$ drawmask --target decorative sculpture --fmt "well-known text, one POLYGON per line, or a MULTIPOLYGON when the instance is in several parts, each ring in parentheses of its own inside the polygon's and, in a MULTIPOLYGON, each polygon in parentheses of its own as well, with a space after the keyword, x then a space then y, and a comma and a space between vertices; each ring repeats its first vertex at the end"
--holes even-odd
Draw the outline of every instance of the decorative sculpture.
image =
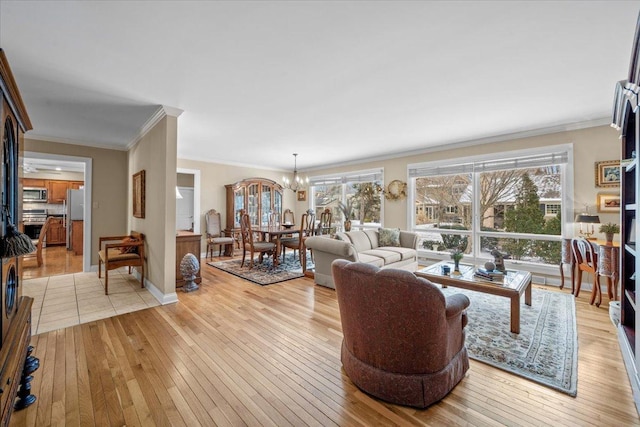
POLYGON ((180 266, 180 270, 185 282, 183 289, 184 292, 190 292, 199 289, 199 286, 194 282, 196 275, 200 268, 199 262, 195 255, 191 253, 187 253, 181 261, 180 266))
POLYGON ((506 271, 504 263, 504 256, 498 249, 494 249, 491 251, 491 255, 495 257, 494 258, 495 269, 499 271, 504 272, 506 271))

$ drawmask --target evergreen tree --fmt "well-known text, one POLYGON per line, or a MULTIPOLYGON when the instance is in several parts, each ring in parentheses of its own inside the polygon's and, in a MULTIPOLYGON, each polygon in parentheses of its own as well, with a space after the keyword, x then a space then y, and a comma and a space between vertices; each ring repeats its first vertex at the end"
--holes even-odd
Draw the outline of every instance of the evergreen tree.
MULTIPOLYGON (((520 183, 516 197, 514 209, 508 210, 505 214, 505 229, 507 232, 528 233, 541 233, 545 225, 544 215, 540 208, 540 204, 537 187, 530 178, 528 174, 523 174, 520 183)), ((521 259, 522 255, 530 254, 533 250, 532 240, 524 239, 509 239, 504 245, 514 259, 521 259)))

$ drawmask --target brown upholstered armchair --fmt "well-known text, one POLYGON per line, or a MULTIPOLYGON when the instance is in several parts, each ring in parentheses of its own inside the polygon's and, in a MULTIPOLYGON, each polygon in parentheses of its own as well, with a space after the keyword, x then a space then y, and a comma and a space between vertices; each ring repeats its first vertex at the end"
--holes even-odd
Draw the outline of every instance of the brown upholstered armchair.
POLYGON ((332 262, 332 269, 340 312, 343 334, 341 358, 345 372, 357 387, 368 393, 388 402, 420 408, 424 408, 440 400, 447 395, 464 376, 469 367, 468 354, 464 344, 467 319, 465 309, 470 303, 466 295, 458 294, 447 297, 432 283, 405 270, 393 269, 380 269, 372 265, 339 259, 332 262))

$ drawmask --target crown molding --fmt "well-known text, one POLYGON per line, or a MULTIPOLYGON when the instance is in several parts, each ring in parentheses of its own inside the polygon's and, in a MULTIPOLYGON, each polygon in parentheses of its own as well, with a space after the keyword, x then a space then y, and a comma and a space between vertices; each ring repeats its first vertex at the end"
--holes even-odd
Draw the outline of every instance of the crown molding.
POLYGON ((181 109, 173 107, 168 106, 160 105, 156 111, 145 123, 141 128, 137 136, 131 141, 127 144, 125 149, 129 150, 137 144, 157 123, 165 117, 178 117, 184 112, 181 109))

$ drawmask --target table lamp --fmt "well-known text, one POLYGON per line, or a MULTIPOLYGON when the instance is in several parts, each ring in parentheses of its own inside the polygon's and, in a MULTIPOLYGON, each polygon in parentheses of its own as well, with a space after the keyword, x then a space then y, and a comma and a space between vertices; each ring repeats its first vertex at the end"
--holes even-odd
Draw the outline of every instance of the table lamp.
POLYGON ((580 235, 589 240, 595 240, 595 237, 591 237, 595 234, 595 229, 593 224, 600 223, 599 215, 593 215, 586 213, 577 214, 574 221, 580 223, 580 235), (583 231, 583 223, 586 224, 585 231, 583 231), (591 230, 589 233, 589 224, 591 224, 591 230))

